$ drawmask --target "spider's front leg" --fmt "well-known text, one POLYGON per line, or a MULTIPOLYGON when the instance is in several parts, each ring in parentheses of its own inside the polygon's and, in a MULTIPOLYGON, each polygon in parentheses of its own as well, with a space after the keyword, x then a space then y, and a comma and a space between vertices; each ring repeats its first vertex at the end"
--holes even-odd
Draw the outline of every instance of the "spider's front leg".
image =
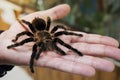
POLYGON ((46 30, 48 31, 50 29, 51 21, 50 17, 47 17, 47 23, 46 30))
POLYGON ((25 20, 22 20, 18 22, 23 26, 24 26, 21 22, 25 23, 27 26, 28 24, 28 26, 33 33, 37 32, 36 31, 34 27, 33 27, 31 23, 25 20))

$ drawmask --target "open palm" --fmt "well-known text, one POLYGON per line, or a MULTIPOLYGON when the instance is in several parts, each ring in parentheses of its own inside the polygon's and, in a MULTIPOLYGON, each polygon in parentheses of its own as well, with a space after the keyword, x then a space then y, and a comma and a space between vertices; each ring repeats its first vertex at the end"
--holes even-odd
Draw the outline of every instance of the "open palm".
MULTIPOLYGON (((72 73, 79 74, 87 76, 93 76, 95 73, 95 69, 97 69, 107 71, 112 71, 114 68, 114 64, 111 62, 101 57, 110 57, 114 59, 120 60, 120 49, 116 48, 118 47, 118 43, 115 39, 105 36, 103 36, 95 34, 88 34, 83 32, 79 32, 73 31, 77 33, 83 34, 83 37, 69 36, 64 35, 59 37, 63 40, 63 41, 69 44, 75 48, 81 51, 84 55, 85 56, 81 57, 74 53, 70 51, 70 50, 60 46, 62 50, 63 48, 68 55, 64 56, 62 56, 52 51, 42 52, 42 53, 37 61, 35 61, 35 65, 37 66, 53 68, 55 69, 64 71, 72 73), (105 67, 108 66, 110 67, 105 67)), ((17 47, 12 49, 7 49, 7 46, 13 44, 12 39, 14 39, 16 35, 17 34, 30 28, 21 26, 18 22, 15 22, 10 28, 10 29, 4 32, 0 35, 0 63, 2 64, 6 64, 23 65, 27 66, 29 65, 29 61, 31 57, 33 42, 28 43, 22 46, 17 47)), ((45 11, 36 12, 28 15, 22 18, 23 19, 31 22, 35 17, 39 17, 45 19, 49 16, 51 17, 52 21, 63 17, 69 13, 70 9, 70 8, 68 5, 64 4, 62 5, 60 5, 45 11)), ((18 41, 25 39, 28 36, 22 36, 24 37, 20 37, 18 41)))

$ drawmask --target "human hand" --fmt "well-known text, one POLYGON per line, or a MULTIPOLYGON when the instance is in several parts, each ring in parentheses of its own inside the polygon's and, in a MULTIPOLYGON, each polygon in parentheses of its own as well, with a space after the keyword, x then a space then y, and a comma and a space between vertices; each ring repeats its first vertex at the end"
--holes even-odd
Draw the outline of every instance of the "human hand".
MULTIPOLYGON (((63 41, 67 43, 81 51, 84 55, 83 57, 79 56, 67 49, 65 49, 65 50, 68 55, 62 56, 61 56, 56 53, 51 51, 45 52, 42 53, 40 57, 35 63, 36 66, 38 66, 52 68, 63 71, 72 73, 79 74, 86 76, 93 76, 95 73, 95 69, 106 71, 112 71, 114 68, 114 64, 111 62, 103 58, 104 57, 110 57, 114 59, 120 60, 120 49, 116 48, 118 47, 118 43, 115 39, 105 36, 103 36, 95 34, 89 34, 81 32, 76 32, 83 34, 83 37, 70 36, 66 36, 64 35, 59 37, 63 40, 63 41), (108 66, 110 67, 105 67, 108 66), (72 55, 69 55, 70 54, 72 55)), ((10 29, 4 32, 0 35, 0 63, 3 64, 25 65, 29 66, 29 61, 31 57, 30 58, 32 51, 32 47, 33 43, 28 43, 22 46, 18 47, 17 47, 14 49, 7 49, 7 46, 12 44, 12 39, 14 39, 16 35, 17 34, 27 29, 28 27, 25 28, 21 26, 17 21, 16 23, 11 26, 10 29)), ((32 21, 36 16, 46 19, 46 17, 50 16, 52 20, 55 20, 63 17, 69 13, 70 9, 68 5, 64 4, 65 5, 60 5, 51 9, 44 11, 36 12, 22 18, 23 19, 28 21, 32 21)), ((18 40, 25 38, 26 37, 23 37, 18 40)))

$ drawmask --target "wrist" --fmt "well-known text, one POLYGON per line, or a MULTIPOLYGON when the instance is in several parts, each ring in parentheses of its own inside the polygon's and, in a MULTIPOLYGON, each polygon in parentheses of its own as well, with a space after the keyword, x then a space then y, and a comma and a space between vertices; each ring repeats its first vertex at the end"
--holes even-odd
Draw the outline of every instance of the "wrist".
MULTIPOLYGON (((4 75, 8 73, 6 72, 12 70, 14 66, 12 65, 0 65, 0 77, 6 76, 4 75)), ((0 35, 3 31, 4 30, 0 30, 0 35)))

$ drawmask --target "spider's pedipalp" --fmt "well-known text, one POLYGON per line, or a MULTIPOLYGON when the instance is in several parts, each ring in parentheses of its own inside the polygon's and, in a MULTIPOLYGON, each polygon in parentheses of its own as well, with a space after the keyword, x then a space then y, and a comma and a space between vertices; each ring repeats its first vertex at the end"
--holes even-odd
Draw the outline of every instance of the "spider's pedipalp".
POLYGON ((55 33, 58 29, 62 29, 66 30, 67 29, 63 26, 61 25, 58 25, 54 26, 54 27, 51 31, 51 33, 55 33))
POLYGON ((41 53, 44 49, 45 47, 43 42, 40 42, 38 46, 40 47, 40 48, 35 58, 36 58, 36 61, 38 59, 41 53))
POLYGON ((64 31, 61 31, 57 32, 53 35, 56 37, 57 37, 64 34, 65 35, 71 35, 78 36, 82 37, 84 35, 80 34, 71 32, 64 31))
POLYGON ((31 66, 29 66, 32 73, 34 73, 34 67, 33 69, 34 63, 34 59, 36 55, 37 51, 37 44, 34 44, 33 47, 31 57, 29 65, 31 66))
POLYGON ((60 39, 58 38, 54 38, 56 39, 56 43, 57 42, 69 49, 70 49, 76 53, 81 56, 83 56, 83 54, 79 51, 68 44, 67 44, 60 39))
POLYGON ((11 40, 14 42, 16 42, 20 36, 26 35, 32 37, 33 37, 33 34, 27 31, 24 31, 16 35, 15 39, 11 40))
POLYGON ((50 29, 51 21, 50 17, 47 17, 47 23, 46 30, 48 31, 50 29))
POLYGON ((8 49, 15 47, 20 46, 24 44, 29 42, 33 42, 35 40, 32 38, 28 38, 18 43, 7 46, 8 49))
MULTIPOLYGON (((35 29, 30 22, 24 20, 20 20, 27 25, 28 25, 28 26, 33 33, 37 31, 35 29)), ((23 25, 23 24, 22 23, 22 25, 23 25)))

